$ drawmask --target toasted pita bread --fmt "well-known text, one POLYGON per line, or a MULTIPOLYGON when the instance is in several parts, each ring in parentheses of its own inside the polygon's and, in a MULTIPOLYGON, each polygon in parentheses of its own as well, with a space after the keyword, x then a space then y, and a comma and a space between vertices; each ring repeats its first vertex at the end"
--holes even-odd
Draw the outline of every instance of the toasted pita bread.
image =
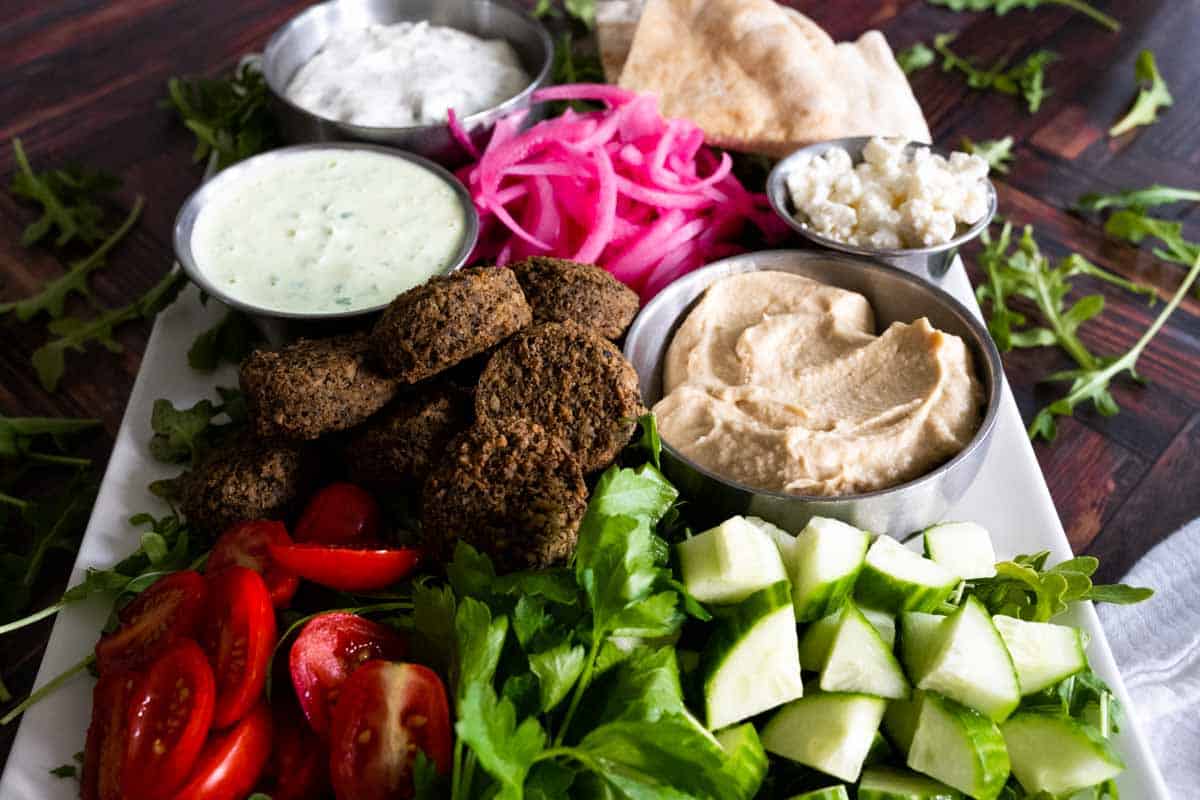
POLYGON ((663 115, 690 118, 704 130, 710 143, 732 149, 781 156, 805 144, 847 136, 868 135, 897 136, 928 143, 931 137, 919 106, 882 33, 870 31, 852 43, 836 44, 819 26, 800 13, 769 0, 648 0, 619 80, 622 87, 658 94, 663 115))

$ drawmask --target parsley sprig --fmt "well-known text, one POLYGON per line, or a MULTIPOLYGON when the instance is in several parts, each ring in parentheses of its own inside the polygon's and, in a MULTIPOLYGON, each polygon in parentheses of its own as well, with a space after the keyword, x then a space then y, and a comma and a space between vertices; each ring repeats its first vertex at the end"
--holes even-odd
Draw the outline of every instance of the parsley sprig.
POLYGON ((1131 108, 1109 131, 1110 136, 1119 136, 1136 127, 1150 125, 1157 121, 1159 109, 1171 106, 1174 101, 1167 85, 1157 67, 1153 51, 1142 49, 1135 63, 1135 78, 1140 88, 1131 108))
POLYGON ((1068 8, 1083 14, 1095 22, 1114 32, 1120 31, 1121 25, 1119 21, 1111 16, 1102 12, 1090 4, 1081 0, 929 0, 930 4, 946 7, 959 12, 968 11, 972 12, 991 11, 1000 16, 1019 8, 1032 10, 1044 6, 1056 5, 1068 8))
POLYGON ((167 106, 174 109, 183 123, 194 135, 197 143, 192 157, 195 163, 211 160, 218 170, 270 148, 280 140, 277 125, 268 107, 268 89, 259 64, 253 60, 245 60, 226 78, 178 77, 168 80, 167 106))

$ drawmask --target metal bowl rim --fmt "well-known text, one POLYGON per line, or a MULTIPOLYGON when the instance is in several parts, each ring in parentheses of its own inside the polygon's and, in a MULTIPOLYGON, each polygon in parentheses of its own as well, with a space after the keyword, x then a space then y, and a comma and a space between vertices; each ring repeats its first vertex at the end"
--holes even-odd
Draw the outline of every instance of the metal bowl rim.
MULTIPOLYGON (((339 127, 357 136, 388 137, 446 128, 449 122, 396 127, 360 125, 328 117, 293 102, 286 94, 286 86, 280 87, 275 85, 270 67, 287 37, 308 17, 327 13, 328 8, 339 5, 339 0, 326 0, 304 10, 287 20, 270 37, 263 51, 263 76, 268 88, 274 97, 291 109, 325 123, 339 127)), ((546 55, 540 68, 527 85, 518 93, 500 103, 459 119, 460 124, 465 128, 480 122, 493 115, 504 116, 523 107, 531 96, 545 81, 553 67, 554 55, 554 43, 546 27, 523 9, 508 0, 472 0, 477 4, 500 6, 520 17, 541 42, 546 55)))
POLYGON ((452 173, 434 162, 413 153, 386 146, 354 142, 322 142, 287 146, 260 153, 228 167, 194 190, 181 205, 175 220, 172 239, 176 257, 190 279, 205 292, 223 303, 246 313, 284 319, 307 320, 334 320, 365 315, 384 310, 391 301, 368 307, 336 312, 299 312, 278 310, 253 304, 232 296, 208 279, 196 263, 191 246, 195 222, 211 199, 222 191, 225 184, 256 165, 300 152, 331 150, 368 151, 410 162, 438 176, 451 187, 463 208, 465 220, 463 239, 454 257, 438 274, 449 274, 464 266, 475 246, 479 233, 479 216, 466 188, 452 173), (195 210, 191 224, 184 222, 189 212, 195 210))
MULTIPOLYGON (((998 210, 998 197, 994 184, 985 176, 988 196, 988 209, 981 219, 946 243, 918 248, 872 249, 830 238, 817 233, 800 221, 789 211, 790 197, 787 192, 786 177, 794 169, 796 164, 819 149, 822 152, 832 147, 861 146, 877 136, 859 136, 838 138, 810 144, 791 153, 776 164, 768 175, 766 189, 769 203, 778 216, 793 230, 812 241, 828 248, 866 257, 891 258, 940 254, 959 247, 977 237, 991 222, 998 210)), ((925 143, 908 140, 904 148, 924 148, 944 157, 950 152, 925 143)))
MULTIPOLYGON (((997 422, 1000 400, 1004 383, 1004 374, 999 353, 985 327, 967 307, 951 294, 911 273, 883 262, 837 253, 825 253, 817 251, 777 249, 741 254, 716 261, 683 276, 671 283, 642 308, 627 332, 624 353, 628 359, 630 344, 638 338, 656 303, 662 302, 672 287, 703 282, 703 278, 732 264, 759 257, 782 255, 817 260, 832 260, 866 270, 874 270, 891 274, 930 294, 961 318, 981 345, 988 372, 983 381, 988 397, 983 418, 979 428, 964 448, 948 460, 929 472, 898 485, 864 493, 836 495, 809 495, 774 491, 748 485, 713 472, 685 456, 660 436, 661 446, 674 457, 705 477, 746 493, 781 500, 831 505, 897 495, 934 481, 971 458, 975 452, 987 446, 997 422)), ((675 329, 715 281, 711 281, 706 286, 672 323, 675 329)), ((748 271, 779 271, 765 269, 748 271)), ((662 362, 656 366, 661 371, 662 362)))

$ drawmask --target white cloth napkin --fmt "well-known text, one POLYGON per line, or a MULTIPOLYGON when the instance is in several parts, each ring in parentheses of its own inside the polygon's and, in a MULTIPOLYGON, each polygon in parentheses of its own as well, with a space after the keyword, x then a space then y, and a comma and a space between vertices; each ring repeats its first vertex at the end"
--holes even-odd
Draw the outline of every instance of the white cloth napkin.
POLYGON ((1098 612, 1129 692, 1135 704, 1140 726, 1147 737, 1174 799, 1197 797, 1200 780, 1200 519, 1195 520, 1149 551, 1121 581, 1157 590, 1152 600, 1133 606, 1097 605, 1098 612))

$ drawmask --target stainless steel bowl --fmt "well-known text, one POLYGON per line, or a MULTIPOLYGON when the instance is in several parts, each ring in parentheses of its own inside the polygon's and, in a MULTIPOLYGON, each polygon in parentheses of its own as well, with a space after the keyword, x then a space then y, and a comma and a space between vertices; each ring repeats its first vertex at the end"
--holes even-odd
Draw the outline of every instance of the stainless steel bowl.
POLYGON ((529 104, 531 93, 548 82, 553 59, 553 43, 546 29, 528 14, 506 0, 331 0, 306 9, 279 28, 269 40, 263 55, 263 71, 285 139, 292 142, 354 140, 385 144, 407 150, 447 165, 459 164, 467 157, 445 124, 402 127, 381 127, 356 125, 321 116, 294 103, 286 97, 286 89, 298 69, 317 53, 336 29, 371 24, 425 21, 461 30, 483 38, 504 39, 513 46, 526 72, 534 77, 531 83, 517 95, 496 106, 462 118, 460 122, 473 139, 481 138, 500 117, 529 104))
POLYGON ((996 419, 1003 382, 1001 359, 986 329, 966 307, 944 291, 902 270, 867 259, 817 251, 779 250, 753 253, 725 259, 691 273, 670 284, 642 309, 628 333, 623 352, 637 371, 644 402, 651 407, 662 397, 662 370, 668 348, 677 328, 709 286, 728 275, 760 270, 790 272, 864 295, 873 307, 880 329, 896 321, 910 322, 924 315, 935 327, 962 338, 972 354, 978 376, 984 388, 986 406, 980 429, 959 454, 925 475, 896 487, 862 494, 833 497, 788 494, 752 488, 713 473, 686 458, 668 442, 663 443, 663 469, 686 498, 703 498, 704 523, 737 514, 760 516, 795 533, 814 516, 833 517, 870 531, 902 538, 937 521, 960 499, 974 480, 986 456, 996 419))
POLYGON ((246 172, 267 161, 276 160, 297 152, 339 150, 365 150, 413 163, 435 174, 452 187, 463 208, 465 226, 463 239, 454 257, 443 270, 442 274, 453 272, 465 263, 476 243, 479 227, 478 214, 465 187, 450 173, 443 168, 419 156, 392 148, 358 143, 330 142, 280 148, 253 157, 225 169, 206 182, 186 199, 177 215, 173 235, 173 244, 177 259, 190 279, 209 295, 232 307, 252 314, 271 340, 282 338, 285 329, 279 322, 306 323, 323 323, 371 314, 382 310, 387 304, 339 312, 289 312, 255 306, 230 295, 220 286, 211 282, 197 264, 191 245, 193 229, 204 207, 246 172))
MULTIPOLYGON (((787 176, 795 169, 814 157, 836 147, 846 150, 855 164, 861 162, 863 149, 873 136, 835 139, 807 146, 796 151, 777 163, 768 176, 767 193, 771 206, 787 225, 810 241, 822 247, 855 255, 877 259, 911 273, 938 281, 947 273, 962 245, 977 237, 991 221, 997 211, 997 198, 994 185, 987 180, 988 198, 988 211, 982 219, 945 244, 921 248, 889 249, 873 249, 845 243, 819 235, 795 217, 795 209, 786 185, 787 176)), ((909 142, 906 147, 907 153, 919 148, 928 148, 936 153, 948 158, 948 153, 921 143, 909 142)))

